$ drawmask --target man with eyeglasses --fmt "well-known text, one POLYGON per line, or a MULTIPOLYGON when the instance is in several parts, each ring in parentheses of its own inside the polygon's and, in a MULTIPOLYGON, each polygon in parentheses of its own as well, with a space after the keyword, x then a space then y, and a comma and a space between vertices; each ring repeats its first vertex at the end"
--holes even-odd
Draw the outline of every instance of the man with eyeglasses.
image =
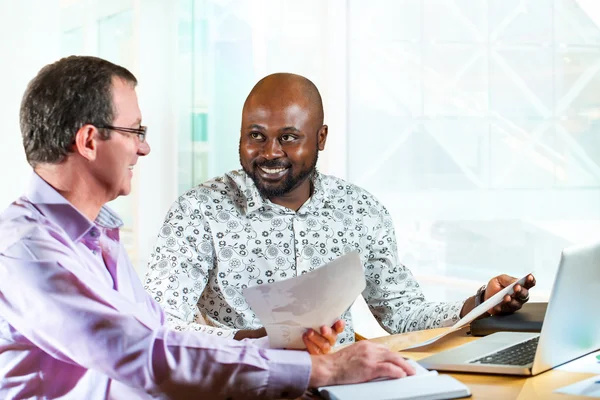
POLYGON ((317 356, 298 351, 273 350, 261 347, 266 341, 247 340, 242 341, 227 340, 196 332, 179 332, 169 329, 162 308, 145 292, 128 258, 119 236, 120 218, 104 204, 118 196, 130 194, 133 169, 139 159, 150 153, 135 92, 136 78, 126 69, 99 58, 71 56, 44 67, 30 83, 23 97, 20 114, 21 129, 26 157, 33 169, 29 189, 0 215, 0 399, 59 399, 236 398, 297 398, 309 387, 365 381, 384 376, 401 377, 415 373, 402 357, 382 347, 369 343, 357 344, 334 354, 317 356))

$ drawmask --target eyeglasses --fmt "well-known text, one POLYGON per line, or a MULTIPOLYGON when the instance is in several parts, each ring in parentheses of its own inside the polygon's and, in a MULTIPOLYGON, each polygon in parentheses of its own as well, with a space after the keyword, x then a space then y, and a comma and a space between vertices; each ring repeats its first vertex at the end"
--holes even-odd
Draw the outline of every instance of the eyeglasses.
POLYGON ((138 138, 141 143, 145 142, 146 138, 147 130, 147 126, 140 126, 140 128, 136 128, 118 127, 107 125, 103 125, 101 126, 97 126, 97 128, 102 129, 106 129, 113 130, 119 132, 123 132, 128 133, 135 134, 139 137, 138 138))

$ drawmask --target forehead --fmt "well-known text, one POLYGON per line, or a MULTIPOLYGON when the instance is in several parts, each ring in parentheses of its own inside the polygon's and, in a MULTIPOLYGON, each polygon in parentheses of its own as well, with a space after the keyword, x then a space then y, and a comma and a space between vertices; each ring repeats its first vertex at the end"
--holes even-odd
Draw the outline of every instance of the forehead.
POLYGON ((135 86, 131 83, 119 78, 113 78, 112 93, 113 105, 115 113, 115 121, 121 121, 124 123, 134 123, 137 121, 141 121, 141 113, 138 102, 135 86))
POLYGON ((275 105, 250 103, 244 108, 242 117, 244 125, 255 124, 263 125, 268 128, 276 128, 286 126, 294 126, 299 128, 307 124, 312 124, 314 116, 310 109, 304 105, 293 102, 285 105, 275 105))

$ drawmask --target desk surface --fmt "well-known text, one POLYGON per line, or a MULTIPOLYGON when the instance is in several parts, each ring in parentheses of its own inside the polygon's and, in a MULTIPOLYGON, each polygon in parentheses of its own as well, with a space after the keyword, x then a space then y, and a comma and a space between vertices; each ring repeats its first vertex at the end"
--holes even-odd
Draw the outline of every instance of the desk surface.
MULTIPOLYGON (((595 376, 595 374, 570 372, 551 370, 534 377, 520 377, 463 373, 449 373, 454 377, 468 386, 472 392, 472 398, 477 400, 486 399, 517 399, 521 400, 538 399, 560 400, 573 399, 591 399, 587 397, 570 396, 552 393, 556 389, 595 376)), ((438 352, 455 347, 473 340, 478 339, 467 334, 468 327, 442 338, 439 343, 435 343, 420 350, 416 350, 401 352, 404 356, 417 360, 438 352)), ((385 344, 393 350, 398 350, 408 346, 431 338, 441 333, 440 329, 394 335, 370 340, 377 343, 385 344)))

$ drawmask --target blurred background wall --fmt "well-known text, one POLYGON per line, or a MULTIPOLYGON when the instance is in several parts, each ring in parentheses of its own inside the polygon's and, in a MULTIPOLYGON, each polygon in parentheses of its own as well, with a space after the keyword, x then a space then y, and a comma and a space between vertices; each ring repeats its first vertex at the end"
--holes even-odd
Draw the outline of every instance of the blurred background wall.
POLYGON ((1 179, 0 204, 2 208, 20 194, 31 173, 22 153, 17 113, 25 85, 43 65, 70 54, 96 55, 130 68, 139 79, 138 93, 153 152, 136 166, 133 194, 111 204, 125 218, 124 240, 141 277, 165 213, 179 194, 194 185, 239 166, 237 147, 242 103, 255 82, 271 72, 284 71, 305 75, 319 86, 325 102, 325 118, 330 130, 327 147, 320 157, 319 168, 363 186, 380 198, 394 217, 401 258, 418 277, 429 299, 459 299, 472 294, 480 284, 499 272, 520 275, 533 271, 539 280, 533 299, 547 299, 561 249, 569 244, 600 239, 600 3, 591 0, 99 0, 0 0, 0 161, 1 179))

